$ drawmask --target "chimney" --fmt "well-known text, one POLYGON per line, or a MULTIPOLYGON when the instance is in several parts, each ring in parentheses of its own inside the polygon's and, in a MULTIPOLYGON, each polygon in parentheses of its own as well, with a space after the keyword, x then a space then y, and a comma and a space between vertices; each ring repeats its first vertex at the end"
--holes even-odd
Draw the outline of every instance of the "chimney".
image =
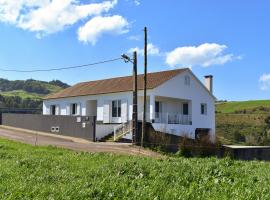
POLYGON ((211 75, 207 75, 203 77, 205 77, 205 84, 206 88, 210 91, 211 94, 213 94, 213 76, 211 75))

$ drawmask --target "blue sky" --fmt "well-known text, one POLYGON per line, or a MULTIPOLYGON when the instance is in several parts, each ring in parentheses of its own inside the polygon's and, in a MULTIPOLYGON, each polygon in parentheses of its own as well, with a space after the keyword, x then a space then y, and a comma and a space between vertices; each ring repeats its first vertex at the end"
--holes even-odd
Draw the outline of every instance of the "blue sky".
MULTIPOLYGON (((62 67, 89 63, 119 57, 123 53, 131 52, 135 48, 139 51, 143 46, 143 27, 148 26, 150 47, 149 64, 149 71, 156 71, 173 69, 179 67, 191 67, 194 73, 202 80, 204 75, 212 74, 214 78, 214 92, 217 99, 238 100, 263 99, 270 99, 270 29, 269 25, 270 15, 270 2, 266 0, 255 1, 237 0, 173 0, 169 1, 145 0, 80 1, 68 0, 26 0, 24 4, 19 1, 4 0, 0 4, 0 68, 10 69, 14 68, 24 70, 43 68, 62 67)), ((58 79, 73 85, 78 82, 131 74, 132 66, 121 61, 87 68, 55 72, 27 73, 0 72, 0 78, 17 79, 27 79, 32 78, 42 80, 58 79)), ((143 57, 139 56, 139 71, 143 72, 143 57)))

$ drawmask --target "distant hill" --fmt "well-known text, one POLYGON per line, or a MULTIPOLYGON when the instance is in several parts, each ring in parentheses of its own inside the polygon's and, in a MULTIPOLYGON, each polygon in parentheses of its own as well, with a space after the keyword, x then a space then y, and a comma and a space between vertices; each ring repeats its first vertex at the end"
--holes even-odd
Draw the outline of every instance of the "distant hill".
POLYGON ((252 101, 240 101, 224 102, 220 102, 216 103, 216 112, 219 113, 226 113, 245 114, 265 114, 269 113, 270 115, 270 100, 254 100, 252 101))
POLYGON ((42 102, 42 97, 69 87, 69 85, 58 80, 49 81, 49 82, 34 80, 35 79, 22 80, 18 80, 12 81, 5 79, 0 79, 0 107, 23 108, 41 108, 42 102))
POLYGON ((222 102, 218 102, 216 105, 216 130, 217 136, 220 141, 225 144, 231 144, 254 145, 270 145, 270 134, 269 123, 270 109, 270 100, 254 100, 256 101, 222 102))

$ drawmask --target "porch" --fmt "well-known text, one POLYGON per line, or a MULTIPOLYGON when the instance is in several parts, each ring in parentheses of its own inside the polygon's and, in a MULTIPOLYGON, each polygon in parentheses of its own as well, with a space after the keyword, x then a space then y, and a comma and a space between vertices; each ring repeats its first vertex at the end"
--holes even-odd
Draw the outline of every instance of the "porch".
MULTIPOLYGON (((171 124, 192 125, 192 114, 191 116, 192 101, 187 99, 181 99, 151 95, 147 97, 147 102, 146 121, 152 123, 171 124)), ((142 121, 143 117, 143 97, 139 96, 138 112, 139 112, 138 116, 138 120, 142 121)))

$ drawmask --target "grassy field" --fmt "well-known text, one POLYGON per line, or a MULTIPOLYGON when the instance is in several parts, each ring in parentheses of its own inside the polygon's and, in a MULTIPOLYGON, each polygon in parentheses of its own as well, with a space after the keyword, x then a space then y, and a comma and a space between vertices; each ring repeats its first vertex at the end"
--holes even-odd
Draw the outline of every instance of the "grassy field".
POLYGON ((244 110, 246 113, 258 114, 263 113, 270 113, 270 100, 256 100, 252 101, 238 101, 240 102, 234 101, 230 102, 218 103, 216 105, 216 111, 219 113, 237 113, 242 112, 243 114, 244 110))
POLYGON ((270 199, 270 163, 255 161, 248 162, 242 161, 234 161, 229 159, 205 158, 194 158, 172 157, 163 160, 152 158, 107 154, 81 153, 50 147, 35 147, 0 139, 0 199, 270 199))

